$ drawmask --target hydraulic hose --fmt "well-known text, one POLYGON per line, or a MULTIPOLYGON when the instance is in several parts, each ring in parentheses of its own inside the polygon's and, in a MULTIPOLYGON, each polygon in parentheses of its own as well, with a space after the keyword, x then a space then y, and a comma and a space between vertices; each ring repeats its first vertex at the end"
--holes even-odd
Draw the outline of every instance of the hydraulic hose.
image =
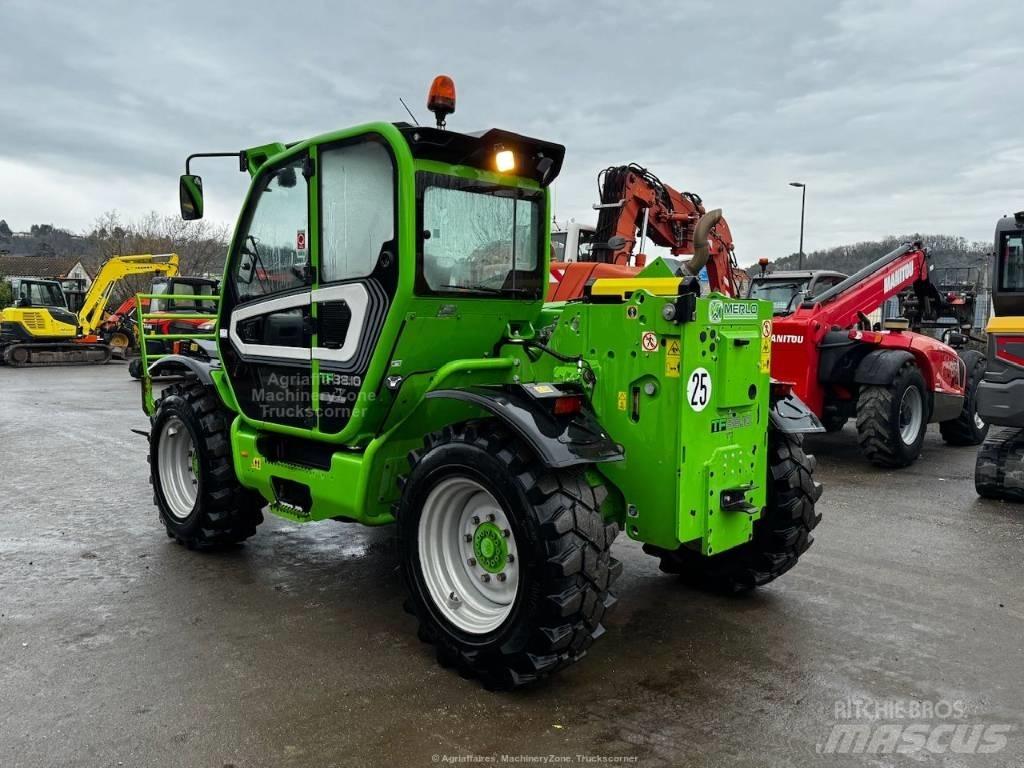
POLYGON ((722 209, 715 209, 705 213, 698 222, 693 235, 694 243, 694 254, 691 259, 683 263, 682 268, 686 275, 696 277, 707 263, 709 258, 708 238, 712 229, 722 219, 722 209))

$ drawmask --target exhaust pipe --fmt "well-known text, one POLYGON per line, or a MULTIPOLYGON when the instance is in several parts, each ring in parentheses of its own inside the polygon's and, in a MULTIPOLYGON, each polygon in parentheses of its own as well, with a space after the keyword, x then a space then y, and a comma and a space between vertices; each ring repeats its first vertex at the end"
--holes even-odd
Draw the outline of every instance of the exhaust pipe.
POLYGON ((683 263, 682 268, 684 275, 696 277, 706 264, 709 258, 708 239, 711 230, 722 219, 722 209, 715 209, 705 213, 697 223, 694 233, 694 254, 691 259, 683 263))

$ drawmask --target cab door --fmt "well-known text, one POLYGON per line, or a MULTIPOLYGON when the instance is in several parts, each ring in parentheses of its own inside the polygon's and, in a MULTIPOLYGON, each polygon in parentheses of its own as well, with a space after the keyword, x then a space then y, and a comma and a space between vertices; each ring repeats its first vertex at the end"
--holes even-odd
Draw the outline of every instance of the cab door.
POLYGON ((317 171, 317 284, 311 295, 317 329, 311 356, 316 367, 320 431, 334 435, 349 426, 356 429, 369 408, 360 406, 360 398, 367 399, 379 382, 366 382, 366 376, 397 288, 398 266, 397 177, 393 151, 381 135, 373 132, 314 148, 317 171))
POLYGON ((219 345, 224 366, 243 415, 257 421, 310 430, 317 424, 313 401, 312 343, 314 335, 312 308, 313 273, 309 263, 310 196, 311 160, 307 154, 259 170, 233 243, 223 298, 219 345))

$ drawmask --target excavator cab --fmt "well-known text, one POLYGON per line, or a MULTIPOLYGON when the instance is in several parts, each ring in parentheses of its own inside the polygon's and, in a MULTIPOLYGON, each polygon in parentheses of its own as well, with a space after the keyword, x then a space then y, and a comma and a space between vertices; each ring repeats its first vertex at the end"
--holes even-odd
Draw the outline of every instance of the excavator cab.
POLYGON ((50 280, 42 280, 27 278, 15 278, 10 281, 15 308, 44 308, 53 307, 67 309, 67 302, 59 282, 50 280))

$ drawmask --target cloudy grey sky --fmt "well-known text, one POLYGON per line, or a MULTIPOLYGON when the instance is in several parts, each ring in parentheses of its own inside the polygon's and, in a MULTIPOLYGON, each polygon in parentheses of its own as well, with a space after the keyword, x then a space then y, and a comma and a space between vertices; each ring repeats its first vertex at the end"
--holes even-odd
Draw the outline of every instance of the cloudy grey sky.
MULTIPOLYGON (((565 143, 566 163, 555 192, 558 215, 592 222, 596 172, 607 165, 638 161, 674 187, 697 192, 729 217, 743 264, 797 250, 800 193, 786 184, 793 179, 808 183, 807 250, 895 233, 941 232, 988 240, 998 215, 1024 207, 1024 99, 1012 94, 1024 74, 1024 36, 1018 2, 915 0, 689 2, 684 0, 634 2, 517 0, 513 2, 342 2, 187 0, 172 2, 0 0, 0 214, 17 230, 44 221, 82 231, 107 209, 118 209, 126 218, 176 210, 176 183, 187 152, 232 150, 276 140, 292 140, 373 119, 405 120, 400 95, 422 116, 426 89, 434 73, 446 72, 456 79, 459 106, 448 127, 467 131, 497 126, 565 143)), ((244 178, 223 161, 202 166, 209 218, 230 222, 244 192, 244 178)))

